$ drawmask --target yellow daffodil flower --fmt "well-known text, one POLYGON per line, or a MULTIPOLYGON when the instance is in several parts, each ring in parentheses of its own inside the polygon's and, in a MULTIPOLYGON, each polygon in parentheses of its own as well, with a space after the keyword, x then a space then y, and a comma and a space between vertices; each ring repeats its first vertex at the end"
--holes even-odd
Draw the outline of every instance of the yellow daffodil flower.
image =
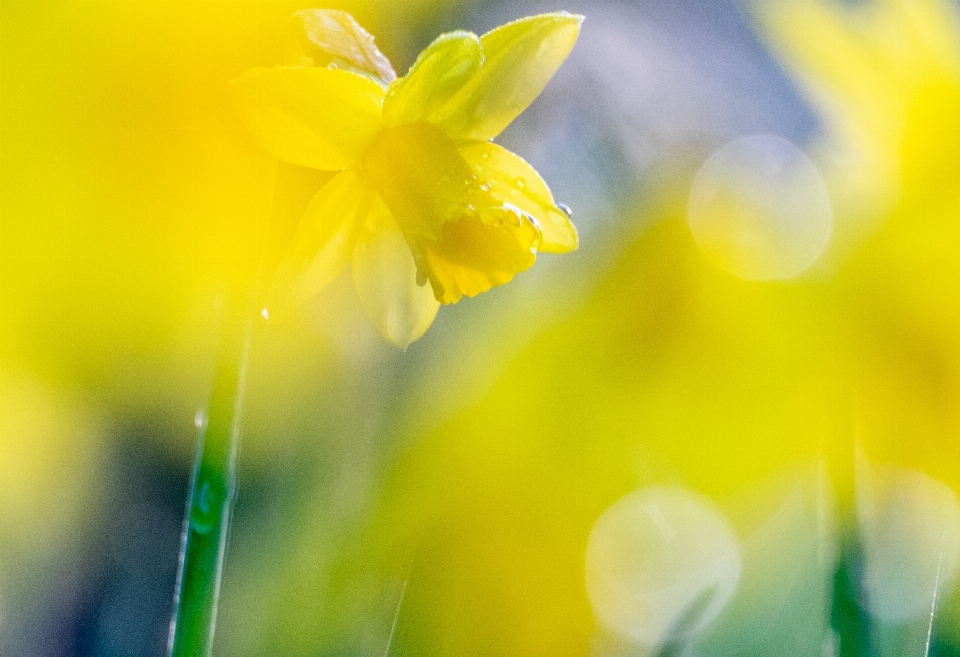
POLYGON ((314 197, 301 221, 291 254, 276 273, 272 294, 300 301, 332 281, 352 259, 355 285, 363 306, 385 337, 402 347, 419 338, 432 323, 438 307, 505 283, 534 263, 537 252, 564 253, 577 248, 576 230, 536 171, 524 159, 490 142, 535 99, 569 53, 578 36, 582 17, 561 12, 528 17, 499 27, 481 36, 460 31, 442 35, 421 53, 407 75, 399 79, 370 36, 344 12, 310 10, 299 12, 312 53, 305 61, 314 65, 250 69, 232 82, 234 100, 242 120, 257 141, 279 159, 297 165, 338 172, 314 197))

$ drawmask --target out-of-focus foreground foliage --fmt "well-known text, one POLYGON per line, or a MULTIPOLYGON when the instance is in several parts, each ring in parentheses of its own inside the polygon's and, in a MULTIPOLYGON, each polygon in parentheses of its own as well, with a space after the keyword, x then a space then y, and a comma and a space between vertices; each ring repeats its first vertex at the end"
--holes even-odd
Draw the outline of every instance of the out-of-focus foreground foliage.
MULTIPOLYGON (((960 117, 960 29, 954 0, 817 0, 527 3, 357 2, 339 4, 371 31, 401 74, 434 35, 459 27, 479 33, 522 15, 562 9, 587 15, 579 44, 542 97, 499 140, 538 169, 581 229, 581 250, 562 259, 547 257, 511 285, 447 308, 424 338, 402 353, 383 343, 360 315, 348 274, 291 318, 256 326, 240 464, 240 494, 225 576, 217 649, 222 655, 383 655, 480 655, 849 655, 858 635, 871 655, 960 653, 960 117), (763 134, 743 150, 745 178, 715 151, 739 137, 763 134), (790 212, 783 199, 810 199, 824 190, 827 206, 812 233, 810 212, 790 212), (773 168, 798 163, 810 186, 773 176, 773 168), (689 203, 695 179, 712 184, 717 193, 689 203)), ((276 164, 247 137, 229 103, 228 82, 245 69, 281 62, 291 2, 4 2, 0 13, 0 653, 34 655, 161 655, 194 438, 193 420, 209 388, 223 290, 258 266, 269 217, 296 216, 324 179, 276 164)))

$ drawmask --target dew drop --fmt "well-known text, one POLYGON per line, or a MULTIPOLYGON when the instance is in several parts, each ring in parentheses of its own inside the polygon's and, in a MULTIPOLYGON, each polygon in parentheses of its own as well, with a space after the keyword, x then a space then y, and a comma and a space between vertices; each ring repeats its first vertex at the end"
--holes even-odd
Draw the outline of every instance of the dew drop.
POLYGON ((195 427, 199 429, 203 427, 206 421, 206 415, 203 409, 198 409, 195 414, 194 421, 195 427))
POLYGON ((505 203, 503 207, 507 212, 512 225, 521 226, 523 222, 524 215, 525 213, 517 207, 509 203, 505 203))
POLYGON ((219 520, 219 516, 224 499, 224 489, 214 481, 206 479, 198 482, 199 486, 193 493, 189 515, 189 524, 191 531, 200 534, 207 534, 215 527, 219 520))
POLYGON ((525 189, 526 185, 525 180, 521 179, 523 178, 518 178, 516 181, 516 186, 521 190, 525 189))
POLYGON ((485 182, 480 185, 480 189, 485 192, 489 192, 490 191, 492 187, 490 183, 489 182, 485 182))
POLYGON ((482 152, 481 158, 484 160, 488 160, 489 158, 489 153, 485 152, 483 154, 482 152))
POLYGON ((338 66, 335 62, 330 62, 327 64, 327 68, 331 70, 335 70, 339 67, 338 66))
POLYGON ((557 203, 557 208, 566 214, 568 218, 572 218, 572 210, 567 204, 563 203, 557 203))
POLYGON ((198 496, 197 505, 200 510, 204 513, 209 513, 211 501, 211 494, 209 482, 203 482, 198 496))
POLYGON ((260 313, 261 315, 264 319, 269 321, 270 317, 269 318, 269 313, 267 308, 263 308, 260 313))

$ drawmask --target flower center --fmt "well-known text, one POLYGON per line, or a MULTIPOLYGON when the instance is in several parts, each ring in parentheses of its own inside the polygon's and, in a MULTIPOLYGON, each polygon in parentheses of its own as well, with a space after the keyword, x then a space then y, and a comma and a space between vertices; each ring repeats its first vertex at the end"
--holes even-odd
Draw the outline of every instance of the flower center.
POLYGON ((362 164, 367 175, 406 235, 435 240, 440 238, 443 225, 460 219, 483 207, 497 203, 458 151, 457 144, 436 127, 421 122, 384 129, 371 144, 362 158, 362 164))

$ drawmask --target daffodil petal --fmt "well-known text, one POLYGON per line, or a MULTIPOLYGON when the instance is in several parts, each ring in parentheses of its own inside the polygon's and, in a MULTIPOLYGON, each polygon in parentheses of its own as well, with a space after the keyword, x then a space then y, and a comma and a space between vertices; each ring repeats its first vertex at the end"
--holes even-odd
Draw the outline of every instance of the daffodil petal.
POLYGON ((404 348, 422 336, 433 322, 440 305, 429 286, 417 284, 417 269, 408 244, 385 204, 378 197, 368 218, 366 235, 358 242, 353 253, 353 273, 356 290, 366 313, 384 337, 397 346, 404 348))
POLYGON ((473 142, 459 149, 461 154, 479 178, 490 187, 490 192, 500 200, 511 204, 535 218, 539 224, 542 232, 542 240, 538 251, 552 253, 567 253, 577 248, 578 238, 576 230, 568 215, 557 206, 549 189, 536 170, 520 157, 497 145, 489 142, 473 142))
POLYGON ((385 125, 390 126, 421 121, 442 125, 457 108, 449 102, 472 76, 480 69, 483 58, 482 48, 479 38, 473 33, 459 31, 442 35, 422 51, 406 76, 393 82, 388 89, 383 105, 383 120, 385 125))
POLYGON ((346 11, 327 9, 304 9, 294 13, 292 19, 299 37, 300 56, 307 59, 311 66, 326 66, 330 64, 351 69, 372 76, 386 85, 397 78, 389 60, 378 50, 373 36, 368 32, 346 11))
POLYGON ((280 67, 276 68, 253 68, 232 81, 233 100, 243 123, 259 143, 280 159, 298 165, 327 170, 344 169, 358 159, 365 148, 381 128, 380 112, 385 90, 370 78, 348 71, 311 67, 280 67))
POLYGON ((583 16, 558 12, 524 18, 501 26, 483 35, 480 39, 483 50, 483 64, 450 101, 450 109, 440 124, 453 139, 472 139, 484 141, 494 138, 538 96, 570 52, 578 36, 583 16))
POLYGON ((476 216, 468 216, 458 221, 444 224, 440 240, 419 242, 413 245, 419 268, 430 279, 436 299, 444 304, 455 303, 464 295, 470 297, 510 281, 516 273, 526 270, 534 264, 540 239, 540 230, 536 223, 524 215, 516 208, 505 206, 497 208, 488 208, 476 216))
POLYGON ((268 297, 268 310, 281 312, 306 300, 336 278, 349 261, 376 198, 375 192, 361 175, 358 167, 351 167, 339 173, 316 194, 303 215, 291 251, 278 268, 272 282, 268 297))

